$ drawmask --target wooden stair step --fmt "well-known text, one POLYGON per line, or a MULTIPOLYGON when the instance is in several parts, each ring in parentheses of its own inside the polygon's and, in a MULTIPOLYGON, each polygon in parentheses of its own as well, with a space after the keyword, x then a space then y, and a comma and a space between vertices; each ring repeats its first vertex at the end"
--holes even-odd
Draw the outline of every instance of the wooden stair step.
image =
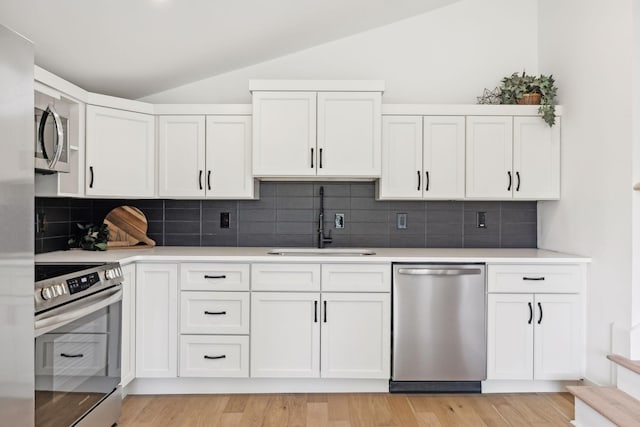
POLYGON ((615 424, 621 427, 634 426, 638 427, 640 418, 640 402, 622 391, 614 387, 580 386, 569 386, 567 388, 572 395, 584 402, 603 416, 615 424))
POLYGON ((632 360, 627 358, 623 356, 613 354, 607 356, 608 359, 617 364, 635 373, 640 375, 640 361, 632 360))

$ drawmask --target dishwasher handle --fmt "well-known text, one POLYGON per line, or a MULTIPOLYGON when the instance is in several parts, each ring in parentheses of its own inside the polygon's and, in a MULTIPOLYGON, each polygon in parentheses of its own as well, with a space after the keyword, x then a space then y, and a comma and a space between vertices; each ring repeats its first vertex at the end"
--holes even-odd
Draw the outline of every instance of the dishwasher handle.
POLYGON ((482 270, 479 268, 445 268, 447 269, 439 268, 435 269, 431 268, 398 268, 398 274, 409 275, 420 275, 443 276, 451 276, 474 275, 478 275, 482 273, 482 270))

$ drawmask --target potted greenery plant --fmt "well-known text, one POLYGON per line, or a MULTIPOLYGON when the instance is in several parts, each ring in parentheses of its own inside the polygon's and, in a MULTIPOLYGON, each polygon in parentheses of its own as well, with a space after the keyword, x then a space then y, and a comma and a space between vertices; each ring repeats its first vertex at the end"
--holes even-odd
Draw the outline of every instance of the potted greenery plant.
POLYGON ((70 248, 80 248, 86 250, 90 250, 94 251, 98 250, 103 251, 107 250, 108 232, 106 223, 95 227, 94 224, 83 225, 78 223, 76 228, 78 228, 76 236, 69 239, 68 244, 70 248))
POLYGON ((552 75, 545 75, 535 76, 527 75, 523 70, 522 74, 514 73, 508 77, 504 77, 501 82, 501 104, 540 104, 538 111, 544 121, 552 127, 555 123, 555 99, 557 88, 552 75))

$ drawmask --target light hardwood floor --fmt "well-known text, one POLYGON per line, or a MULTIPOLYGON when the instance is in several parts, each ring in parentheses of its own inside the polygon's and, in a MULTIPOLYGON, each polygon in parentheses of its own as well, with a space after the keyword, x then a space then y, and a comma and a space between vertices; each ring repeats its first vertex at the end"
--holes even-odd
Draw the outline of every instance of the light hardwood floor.
POLYGON ((359 394, 285 394, 129 396, 125 398, 119 427, 146 426, 197 426, 206 427, 260 426, 264 427, 307 426, 353 427, 360 426, 394 426, 398 427, 441 426, 569 426, 574 413, 573 399, 569 393, 529 393, 523 394, 451 395, 359 394))

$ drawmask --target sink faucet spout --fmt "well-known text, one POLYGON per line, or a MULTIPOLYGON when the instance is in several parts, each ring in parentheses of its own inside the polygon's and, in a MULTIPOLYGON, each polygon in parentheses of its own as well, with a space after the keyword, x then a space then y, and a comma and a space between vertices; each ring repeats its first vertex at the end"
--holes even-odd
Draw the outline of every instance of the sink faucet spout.
POLYGON ((324 248, 326 244, 332 243, 331 231, 329 229, 329 234, 325 236, 324 219, 324 188, 322 185, 319 190, 320 200, 320 206, 319 213, 317 235, 318 233, 318 248, 324 248))

